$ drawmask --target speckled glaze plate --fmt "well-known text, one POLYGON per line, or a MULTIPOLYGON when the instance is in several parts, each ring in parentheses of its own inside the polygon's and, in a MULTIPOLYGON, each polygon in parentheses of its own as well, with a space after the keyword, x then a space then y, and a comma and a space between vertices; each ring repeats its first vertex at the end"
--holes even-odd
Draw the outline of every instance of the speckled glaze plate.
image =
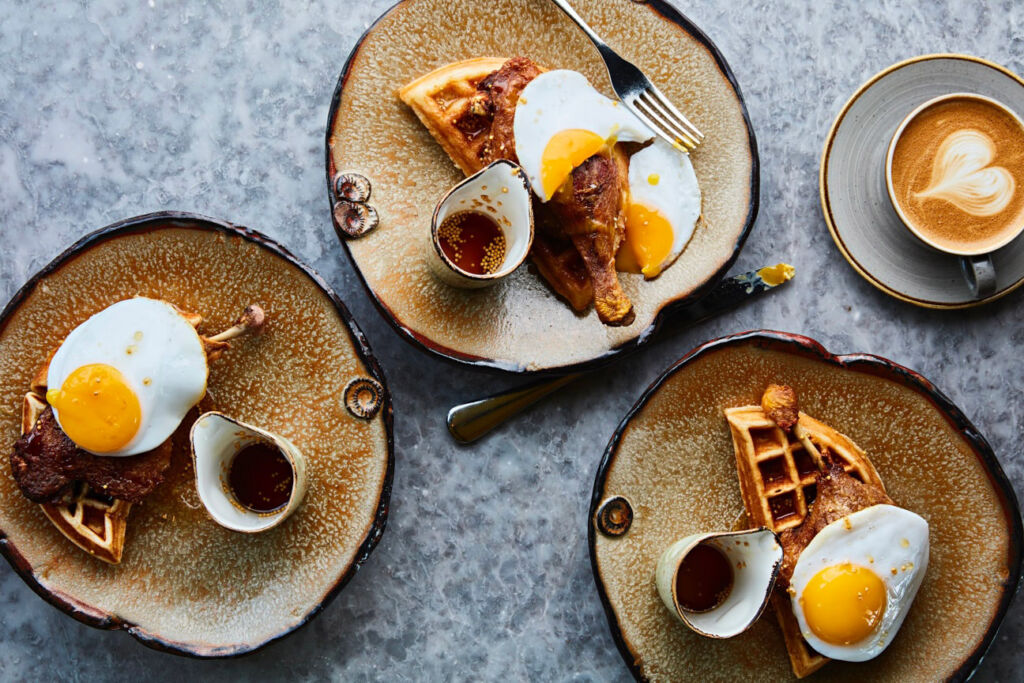
POLYGON ((930 524, 931 554, 924 582, 897 638, 879 658, 863 663, 830 662, 820 675, 831 681, 926 681, 967 678, 991 643, 1021 579, 1022 526, 1020 510, 1011 486, 986 440, 942 393, 919 374, 873 355, 833 355, 809 338, 760 330, 712 341, 690 352, 651 385, 617 428, 598 470, 589 517, 589 546, 596 583, 616 642, 632 673, 639 679, 777 681, 793 678, 781 632, 770 610, 746 632, 729 640, 704 639, 681 625, 660 601, 653 578, 658 557, 671 542, 693 533, 730 529, 744 518, 730 431, 723 413, 724 408, 757 403, 768 382, 786 382, 797 390, 802 410, 852 438, 870 457, 895 502, 923 516, 930 524), (612 537, 599 530, 599 509, 619 496, 629 504, 604 522, 633 518, 624 534, 612 537))
POLYGON ((204 316, 199 332, 208 334, 228 326, 247 303, 260 303, 268 317, 262 333, 234 340, 224 356, 211 364, 207 394, 198 409, 219 411, 286 436, 306 454, 309 485, 303 505, 279 527, 258 535, 238 534, 219 526, 207 515, 196 492, 188 438, 194 410, 175 434, 171 467, 164 482, 130 514, 123 558, 119 565, 107 565, 74 546, 20 493, 6 465, 0 477, 0 551, 37 594, 78 620, 100 628, 125 630, 150 647, 200 657, 225 657, 252 651, 301 627, 340 591, 377 543, 385 525, 393 470, 392 408, 384 377, 351 315, 322 279, 277 243, 249 229, 189 214, 159 213, 115 223, 82 239, 29 280, 0 314, 0 452, 8 454, 20 433, 21 404, 33 375, 64 335, 92 314, 117 301, 137 295, 165 299, 204 316), (378 411, 369 419, 357 418, 345 408, 345 388, 358 377, 379 383, 378 411))
POLYGON ((927 248, 908 231, 895 212, 887 194, 883 170, 888 143, 902 120, 922 103, 937 96, 957 92, 972 92, 995 98, 1019 113, 1024 111, 1024 80, 1001 66, 974 57, 950 54, 920 56, 897 64, 877 74, 864 84, 843 107, 826 140, 820 171, 821 201, 825 218, 836 245, 854 269, 876 287, 897 298, 924 307, 953 309, 978 305, 1002 297, 1024 283, 1024 235, 992 254, 997 273, 997 290, 993 295, 977 301, 962 276, 958 258, 927 248))
POLYGON ((754 135, 737 85, 721 54, 704 34, 664 0, 579 0, 573 5, 588 22, 627 58, 636 62, 706 135, 704 145, 691 157, 703 190, 705 222, 675 264, 650 283, 638 275, 620 274, 623 289, 634 303, 637 318, 630 326, 615 328, 602 325, 593 311, 578 316, 526 266, 491 288, 473 291, 450 288, 433 277, 426 264, 431 214, 439 198, 463 176, 397 94, 398 89, 420 75, 451 62, 481 56, 529 56, 547 67, 579 70, 603 93, 612 96, 605 67, 588 39, 550 2, 535 0, 401 0, 364 34, 342 70, 329 114, 326 142, 327 189, 333 206, 332 178, 339 172, 356 172, 371 180, 369 203, 379 214, 379 228, 353 239, 334 221, 343 247, 379 310, 400 335, 420 348, 458 362, 518 372, 564 372, 589 366, 646 342, 675 307, 706 293, 734 261, 754 221, 758 200, 758 163, 754 135))

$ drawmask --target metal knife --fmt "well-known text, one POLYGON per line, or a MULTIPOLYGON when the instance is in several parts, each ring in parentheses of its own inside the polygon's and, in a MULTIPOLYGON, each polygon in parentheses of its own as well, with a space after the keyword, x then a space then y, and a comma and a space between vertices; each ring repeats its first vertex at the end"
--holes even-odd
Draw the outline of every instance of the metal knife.
MULTIPOLYGON (((536 402, 581 377, 587 373, 574 373, 552 378, 548 378, 481 399, 455 406, 448 412, 447 425, 452 438, 461 443, 470 443, 480 438, 536 402)), ((782 263, 724 279, 706 295, 672 314, 663 331, 684 329, 739 306, 748 300, 770 291, 787 282, 794 276, 794 268, 787 264, 782 263)))

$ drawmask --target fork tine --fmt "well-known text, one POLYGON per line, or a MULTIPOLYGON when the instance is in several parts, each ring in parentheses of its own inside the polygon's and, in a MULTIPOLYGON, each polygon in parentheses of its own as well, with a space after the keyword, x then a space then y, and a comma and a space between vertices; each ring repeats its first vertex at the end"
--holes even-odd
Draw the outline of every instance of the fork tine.
POLYGON ((662 111, 666 118, 673 119, 680 123, 682 128, 688 132, 698 143, 703 140, 704 136, 702 132, 664 96, 664 94, 652 83, 641 95, 646 94, 653 104, 658 106, 662 111))
POLYGON ((690 147, 694 143, 689 138, 681 139, 675 134, 670 134, 660 125, 652 119, 644 110, 639 108, 634 105, 630 107, 631 111, 649 128, 656 134, 670 145, 684 152, 688 152, 696 147, 690 147))
POLYGON ((645 124, 657 133, 673 146, 678 148, 682 146, 689 150, 695 150, 700 143, 686 132, 664 120, 652 107, 643 100, 634 97, 631 109, 645 124))
POLYGON ((646 98, 638 98, 638 103, 650 110, 651 114, 656 120, 664 122, 668 126, 675 132, 681 132, 697 146, 701 144, 702 140, 691 130, 685 127, 666 112, 663 107, 658 106, 657 102, 653 102, 646 98))

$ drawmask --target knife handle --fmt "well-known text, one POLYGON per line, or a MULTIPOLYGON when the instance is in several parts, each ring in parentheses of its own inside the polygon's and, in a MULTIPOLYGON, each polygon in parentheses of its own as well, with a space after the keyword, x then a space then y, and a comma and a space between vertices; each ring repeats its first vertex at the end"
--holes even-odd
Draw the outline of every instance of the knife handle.
POLYGON ((476 440, 507 420, 555 391, 581 377, 582 372, 534 382, 528 386, 467 403, 454 406, 448 413, 447 424, 450 433, 459 443, 469 443, 476 440))

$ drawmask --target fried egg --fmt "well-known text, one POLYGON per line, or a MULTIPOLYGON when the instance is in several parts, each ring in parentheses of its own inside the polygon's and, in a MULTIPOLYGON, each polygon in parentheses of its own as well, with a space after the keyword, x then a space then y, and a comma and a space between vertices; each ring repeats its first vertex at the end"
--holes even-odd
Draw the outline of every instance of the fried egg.
POLYGON ((169 438, 186 414, 205 395, 208 370, 204 345, 192 325, 168 302, 145 298, 133 298, 116 303, 89 318, 70 333, 50 361, 47 377, 47 399, 62 430, 78 446, 97 455, 128 456, 152 450, 169 438))
POLYGON ((514 115, 513 130, 517 157, 540 201, 548 201, 576 168, 590 157, 616 142, 644 142, 653 138, 653 133, 620 102, 607 98, 596 91, 582 74, 568 70, 553 70, 537 76, 522 90, 514 115))
POLYGON ((800 555, 794 569, 790 590, 793 608, 803 636, 814 650, 829 658, 853 662, 869 660, 880 654, 892 641, 903 622, 922 582, 928 563, 929 548, 928 523, 919 515, 893 505, 876 505, 851 514, 824 527, 811 541, 800 555))
POLYGON ((701 214, 701 191, 689 156, 658 139, 651 145, 637 152, 630 158, 628 178, 631 203, 627 206, 625 237, 617 264, 620 270, 642 273, 648 279, 656 277, 676 260, 691 239, 701 214))

